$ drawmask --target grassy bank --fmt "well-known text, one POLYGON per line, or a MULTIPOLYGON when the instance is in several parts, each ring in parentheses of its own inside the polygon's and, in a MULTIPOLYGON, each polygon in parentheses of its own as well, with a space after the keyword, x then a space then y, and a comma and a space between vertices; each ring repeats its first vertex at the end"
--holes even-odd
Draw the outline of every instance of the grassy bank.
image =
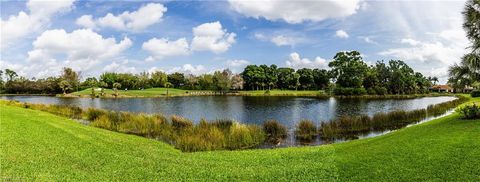
MULTIPOLYGON (((118 90, 118 97, 122 98, 137 97, 144 97, 148 98, 153 97, 180 96, 201 96, 222 95, 222 93, 208 90, 189 90, 170 88, 169 87, 167 96, 167 88, 148 88, 150 89, 138 90, 118 90)), ((263 90, 252 90, 246 91, 230 92, 224 95, 239 96, 288 96, 311 97, 329 97, 329 94, 324 91, 320 90, 278 90, 274 89, 269 91, 263 90)), ((432 93, 428 94, 419 94, 397 95, 372 95, 350 96, 334 96, 340 98, 355 98, 378 99, 403 99, 420 97, 431 96, 438 96, 451 95, 453 94, 437 93, 432 93)), ((56 96, 63 97, 91 97, 91 88, 65 95, 59 94, 56 96)), ((114 98, 114 91, 111 89, 104 89, 105 95, 100 97, 114 98)), ((95 92, 97 95, 101 92, 97 90, 95 92)))
MULTIPOLYGON (((480 179, 480 120, 460 120, 458 114, 454 114, 422 124, 406 128, 383 136, 324 146, 257 150, 183 153, 164 143, 132 135, 128 135, 82 125, 72 120, 39 111, 1 105, 1 130, 0 134, 1 148, 0 159, 2 180, 80 180, 84 181, 113 180, 221 180, 278 180, 283 181, 292 180, 307 181, 332 180, 345 181, 352 180, 375 181, 409 180, 414 181, 434 180, 451 181, 476 181, 480 179)), ((478 98, 472 101, 480 102, 478 98)))

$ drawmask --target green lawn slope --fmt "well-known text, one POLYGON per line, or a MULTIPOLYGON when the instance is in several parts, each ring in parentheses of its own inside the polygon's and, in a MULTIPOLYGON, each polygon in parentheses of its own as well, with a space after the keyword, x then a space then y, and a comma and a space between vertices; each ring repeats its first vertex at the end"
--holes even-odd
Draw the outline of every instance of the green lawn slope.
POLYGON ((274 181, 346 181, 350 180, 363 181, 480 181, 480 120, 460 120, 458 114, 454 114, 422 124, 406 128, 383 136, 323 146, 274 149, 265 149, 238 151, 223 151, 183 153, 162 142, 135 136, 117 133, 80 124, 75 121, 43 112, 4 105, 0 105, 0 155, 1 179, 14 181, 25 180, 35 180, 47 181, 54 180, 103 181, 108 180, 122 180, 150 181, 154 180, 173 181, 183 180, 202 181, 251 180, 274 181))

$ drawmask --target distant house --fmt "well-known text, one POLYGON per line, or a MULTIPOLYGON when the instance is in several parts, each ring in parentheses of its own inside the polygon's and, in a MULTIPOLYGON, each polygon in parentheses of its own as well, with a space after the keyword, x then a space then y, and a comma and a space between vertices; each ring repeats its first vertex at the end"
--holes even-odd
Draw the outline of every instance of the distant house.
POLYGON ((454 92, 454 89, 451 87, 447 85, 435 85, 431 87, 430 90, 430 91, 439 92, 451 93, 454 92))

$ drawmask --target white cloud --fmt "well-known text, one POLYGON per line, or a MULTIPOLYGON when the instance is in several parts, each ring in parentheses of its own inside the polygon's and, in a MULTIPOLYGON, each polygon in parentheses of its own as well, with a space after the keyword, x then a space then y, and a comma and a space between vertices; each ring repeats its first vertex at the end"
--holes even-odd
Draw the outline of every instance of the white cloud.
POLYGON ((54 15, 62 12, 66 12, 70 10, 73 4, 73 0, 57 1, 42 1, 32 0, 27 3, 27 7, 29 12, 20 11, 17 16, 13 15, 8 17, 8 19, 1 19, 0 27, 1 31, 0 45, 2 49, 7 47, 18 39, 24 37, 40 30, 48 26, 50 22, 50 18, 54 15))
POLYGON ((336 37, 344 39, 347 39, 349 36, 346 31, 342 30, 337 30, 335 34, 335 38, 336 37))
POLYGON ((134 32, 143 30, 148 27, 156 23, 161 21, 163 16, 167 9, 164 5, 157 3, 150 3, 141 7, 136 11, 131 12, 127 11, 123 12, 122 14, 114 15, 111 13, 109 13, 103 17, 95 19, 90 15, 84 15, 76 20, 76 24, 88 28, 94 28, 107 27, 119 30, 123 30, 134 31, 134 32))
POLYGON ((250 62, 246 60, 241 59, 239 60, 227 60, 226 65, 229 67, 242 67, 247 65, 251 63, 250 62))
POLYGON ((305 42, 305 41, 303 38, 294 36, 295 35, 286 35, 282 34, 274 35, 266 35, 262 33, 257 33, 253 36, 259 40, 264 41, 268 41, 273 43, 278 46, 294 46, 297 44, 305 42))
POLYGON ((193 33, 194 37, 191 44, 191 49, 195 51, 211 51, 218 54, 227 51, 234 42, 235 44, 235 39, 236 33, 228 33, 226 29, 222 29, 222 26, 220 22, 216 21, 217 22, 205 23, 193 28, 193 33))
POLYGON ((286 62, 286 66, 289 67, 296 69, 307 68, 327 68, 328 64, 326 60, 322 58, 317 56, 314 60, 311 60, 307 58, 301 58, 299 54, 295 52, 294 52, 289 55, 289 59, 286 62))
POLYGON ((189 74, 198 75, 208 72, 204 65, 200 65, 194 66, 190 64, 184 64, 183 66, 179 67, 175 67, 171 69, 166 71, 167 73, 171 73, 180 72, 185 74, 189 74))
POLYGON ((109 72, 126 73, 136 73, 137 71, 135 67, 127 66, 128 62, 129 61, 125 61, 121 63, 120 63, 115 62, 115 61, 110 64, 104 67, 103 70, 105 72, 109 72))
POLYGON ((307 1, 278 1, 274 0, 254 1, 230 0, 229 1, 231 8, 244 15, 250 17, 258 18, 262 17, 268 20, 274 21, 279 20, 283 20, 289 23, 301 23, 305 21, 319 21, 331 18, 340 18, 355 14, 360 7, 360 0, 343 0, 339 1, 333 0, 307 1))
POLYGON ((63 66, 71 67, 78 71, 88 70, 102 62, 119 56, 123 51, 129 48, 132 44, 131 40, 126 37, 121 41, 117 43, 114 38, 105 38, 89 29, 79 29, 69 33, 62 29, 55 29, 43 32, 33 43, 33 50, 29 51, 27 60, 28 60, 30 64, 36 64, 41 65, 42 69, 51 73, 60 70, 63 66))
POLYGON ((365 36, 360 36, 359 38, 361 39, 365 42, 371 44, 378 44, 378 42, 374 41, 371 37, 365 36))
POLYGON ((421 43, 421 42, 418 41, 410 38, 404 38, 399 42, 403 43, 410 44, 408 45, 415 46, 421 43))
POLYGON ((175 41, 169 41, 168 39, 164 38, 159 39, 155 38, 153 38, 143 43, 142 48, 143 49, 149 52, 153 57, 152 56, 148 57, 146 61, 152 61, 155 59, 161 59, 166 57, 182 55, 188 55, 189 53, 189 46, 187 41, 185 38, 181 38, 175 41))

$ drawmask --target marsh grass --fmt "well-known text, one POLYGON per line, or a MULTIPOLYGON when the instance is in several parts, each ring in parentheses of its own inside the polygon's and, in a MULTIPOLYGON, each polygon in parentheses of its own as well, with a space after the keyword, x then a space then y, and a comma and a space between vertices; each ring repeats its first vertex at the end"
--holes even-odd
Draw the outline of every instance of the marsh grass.
POLYGON ((321 138, 329 140, 336 139, 341 139, 358 138, 358 136, 372 132, 380 132, 390 130, 394 130, 402 128, 408 125, 417 123, 429 117, 434 117, 439 116, 463 103, 469 99, 461 96, 459 98, 448 102, 428 106, 427 109, 420 109, 409 111, 394 111, 386 113, 377 113, 370 117, 366 115, 358 116, 349 116, 343 117, 326 122, 322 122, 319 129, 320 135, 321 138))
POLYGON ((277 144, 281 142, 283 140, 287 138, 287 128, 275 120, 269 120, 263 123, 263 130, 266 136, 266 142, 273 144, 277 144))
MULTIPOLYGON (((266 121, 262 127, 255 125, 243 124, 227 119, 221 119, 210 121, 203 119, 197 124, 185 118, 174 115, 169 118, 159 114, 152 115, 141 113, 139 114, 127 112, 107 111, 102 109, 90 108, 84 110, 77 106, 54 105, 23 103, 16 101, 0 101, 8 105, 44 111, 58 115, 75 119, 83 119, 89 121, 91 126, 97 127, 109 130, 136 135, 159 140, 166 142, 185 152, 190 152, 210 150, 222 150, 226 149, 231 150, 253 148, 260 146, 265 142, 272 143, 278 142, 287 136, 286 127, 275 121, 266 121)), ((375 131, 395 130, 420 121, 431 116, 438 116, 468 100, 468 98, 460 97, 458 99, 440 104, 428 106, 428 108, 410 111, 395 111, 387 113, 378 113, 370 117, 365 115, 359 116, 344 117, 321 123, 318 129, 314 122, 307 120, 300 121, 296 127, 295 134, 295 138, 302 142, 310 142, 316 139, 318 135, 325 140, 352 138, 356 138, 360 135, 375 131)))
POLYGON ((317 134, 317 129, 316 124, 309 120, 302 120, 297 124, 295 132, 295 137, 302 142, 310 142, 314 140, 316 138, 317 134))

